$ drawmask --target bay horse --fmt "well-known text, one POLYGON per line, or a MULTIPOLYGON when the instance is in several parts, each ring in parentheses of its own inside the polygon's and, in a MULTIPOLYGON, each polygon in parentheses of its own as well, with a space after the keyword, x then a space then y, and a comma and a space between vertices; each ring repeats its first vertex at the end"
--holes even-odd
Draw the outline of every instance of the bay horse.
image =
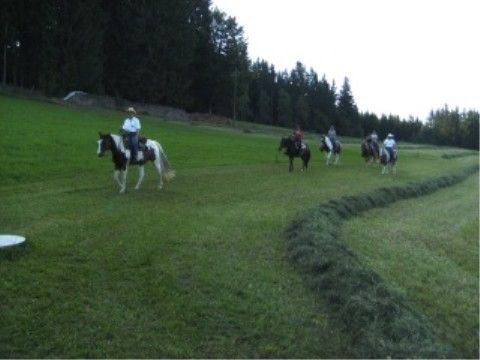
POLYGON ((322 152, 326 151, 326 164, 330 166, 330 161, 332 154, 335 154, 335 159, 334 164, 337 164, 340 158, 340 154, 342 149, 341 143, 338 141, 335 142, 335 148, 333 148, 333 145, 329 137, 325 135, 321 135, 320 138, 320 145, 319 150, 322 152))
POLYGON ((361 155, 365 160, 365 162, 370 163, 370 164, 375 162, 380 156, 380 150, 379 145, 377 142, 370 140, 366 139, 362 142, 361 147, 361 155))
POLYGON ((130 161, 130 150, 126 148, 123 139, 120 135, 112 134, 103 134, 99 131, 99 136, 97 154, 100 158, 104 155, 106 151, 111 151, 112 155, 112 160, 114 164, 114 179, 118 184, 120 188, 120 193, 124 193, 126 189, 126 183, 128 168, 131 165, 139 165, 139 175, 135 190, 139 189, 144 177, 144 166, 148 161, 152 161, 158 173, 159 177, 158 189, 163 188, 163 178, 167 181, 171 180, 175 175, 175 171, 170 166, 168 159, 159 142, 151 139, 141 138, 142 148, 137 153, 137 161, 133 162, 130 161))
POLYGON ((307 144, 302 143, 302 148, 298 149, 294 140, 292 137, 283 137, 280 142, 279 146, 278 151, 285 149, 285 153, 289 158, 289 172, 293 171, 293 159, 296 157, 301 157, 303 164, 302 171, 307 170, 309 161, 311 156, 310 150, 307 144))
POLYGON ((393 156, 390 155, 390 154, 384 145, 383 144, 380 148, 380 163, 383 165, 382 174, 388 174, 390 170, 394 175, 396 172, 396 164, 398 156, 398 152, 396 148, 393 151, 393 156))

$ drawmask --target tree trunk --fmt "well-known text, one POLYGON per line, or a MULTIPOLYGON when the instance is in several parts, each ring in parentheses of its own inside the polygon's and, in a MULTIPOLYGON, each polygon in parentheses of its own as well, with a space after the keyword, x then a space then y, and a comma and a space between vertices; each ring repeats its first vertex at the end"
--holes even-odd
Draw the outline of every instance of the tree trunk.
POLYGON ((6 82, 7 66, 7 45, 8 41, 7 40, 8 25, 8 21, 7 19, 5 23, 5 27, 4 38, 5 36, 4 44, 3 63, 3 72, 2 83, 4 87, 6 86, 6 82))

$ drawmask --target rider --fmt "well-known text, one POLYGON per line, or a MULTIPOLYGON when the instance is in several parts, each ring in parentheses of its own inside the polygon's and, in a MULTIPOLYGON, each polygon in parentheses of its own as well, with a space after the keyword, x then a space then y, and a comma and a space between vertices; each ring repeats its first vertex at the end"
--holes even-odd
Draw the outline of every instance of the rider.
POLYGON ((394 136, 392 133, 389 133, 384 141, 384 145, 389 154, 390 158, 390 159, 394 159, 395 154, 397 150, 397 146, 395 141, 394 136))
POLYGON ((375 151, 375 147, 378 146, 378 136, 375 130, 374 129, 370 135, 369 135, 371 142, 369 142, 371 147, 372 151, 375 151))
POLYGON ((336 133, 335 129, 333 125, 331 125, 328 131, 328 137, 330 140, 332 144, 332 150, 336 149, 335 148, 336 142, 336 133))
POLYGON ((302 132, 299 124, 297 124, 293 130, 293 138, 297 152, 298 151, 299 153, 302 147, 302 141, 304 137, 303 132, 302 132))
POLYGON ((123 132, 127 135, 129 147, 131 151, 131 157, 130 162, 135 162, 136 160, 139 144, 139 139, 138 137, 141 126, 139 119, 135 116, 136 112, 133 107, 129 107, 127 110, 128 117, 124 121, 122 128, 123 132))

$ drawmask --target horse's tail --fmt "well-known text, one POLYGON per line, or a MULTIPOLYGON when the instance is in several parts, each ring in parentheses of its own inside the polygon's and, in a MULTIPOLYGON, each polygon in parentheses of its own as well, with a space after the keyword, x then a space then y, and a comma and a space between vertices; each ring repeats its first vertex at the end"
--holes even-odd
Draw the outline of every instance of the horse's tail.
POLYGON ((173 179, 176 175, 176 174, 175 170, 173 170, 165 153, 160 143, 154 140, 152 140, 156 145, 158 149, 158 160, 160 163, 163 170, 162 173, 162 177, 163 177, 165 181, 169 181, 173 179))
POLYGON ((164 172, 162 174, 163 178, 167 181, 169 181, 173 179, 176 175, 176 171, 171 168, 170 164, 166 155, 162 150, 160 153, 160 159, 162 163, 162 167, 164 168, 164 172))

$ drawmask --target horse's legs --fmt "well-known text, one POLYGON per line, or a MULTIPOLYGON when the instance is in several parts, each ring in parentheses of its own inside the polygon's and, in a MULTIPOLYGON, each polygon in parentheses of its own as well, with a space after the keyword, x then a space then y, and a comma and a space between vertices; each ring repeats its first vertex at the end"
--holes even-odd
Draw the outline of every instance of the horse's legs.
POLYGON ((329 165, 330 158, 332 154, 332 152, 328 152, 327 154, 326 165, 329 165))
POLYGON ((124 193, 126 188, 126 183, 128 168, 124 169, 126 170, 120 170, 120 175, 121 173, 122 178, 120 182, 120 188, 121 186, 120 193, 124 193))
POLYGON ((159 176, 159 180, 158 187, 157 185, 158 190, 162 189, 163 185, 162 174, 162 167, 158 158, 157 160, 155 160, 154 164, 159 176))
POLYGON ((292 172, 293 170, 293 159, 294 158, 290 157, 289 162, 289 172, 292 172))
POLYGON ((335 156, 335 160, 334 164, 337 164, 339 160, 339 154, 336 154, 335 156))
POLYGON ((119 174, 121 172, 118 170, 114 170, 114 179, 121 188, 122 186, 122 184, 119 178, 119 174))
POLYGON ((144 177, 145 172, 144 169, 144 165, 140 165, 139 168, 139 177, 137 183, 135 187, 135 190, 137 190, 139 189, 144 177))
POLYGON ((126 170, 114 170, 114 178, 115 180, 118 184, 120 188, 120 193, 124 193, 125 192, 126 182, 126 170), (122 179, 120 179, 120 174, 122 177, 122 179))

